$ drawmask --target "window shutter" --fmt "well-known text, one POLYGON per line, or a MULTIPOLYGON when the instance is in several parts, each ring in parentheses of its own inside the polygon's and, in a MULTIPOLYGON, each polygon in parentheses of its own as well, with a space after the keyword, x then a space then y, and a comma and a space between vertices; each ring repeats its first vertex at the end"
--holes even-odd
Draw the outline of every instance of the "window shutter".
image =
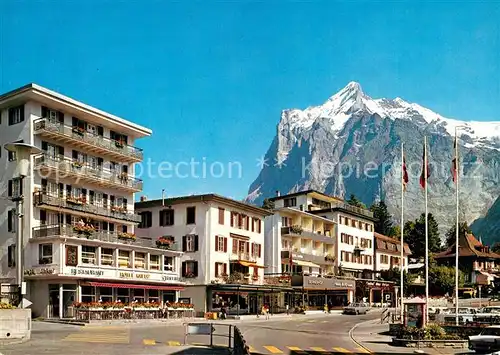
POLYGON ((215 277, 218 277, 219 275, 219 264, 221 263, 215 262, 215 277))
POLYGON ((64 123, 64 113, 60 111, 58 111, 58 115, 57 113, 59 123, 64 123))
POLYGON ((258 244, 258 257, 261 258, 261 244, 258 244))
POLYGON ((186 252, 187 249, 186 236, 183 236, 182 239, 182 251, 185 252, 186 252))
POLYGON ((251 255, 254 256, 256 254, 255 249, 255 243, 251 243, 251 255))
POLYGON ((254 232, 255 228, 255 218, 252 218, 251 225, 251 231, 254 232))
POLYGON ((13 210, 8 210, 8 232, 13 232, 13 210))
POLYGON ((195 235, 194 238, 194 251, 198 251, 198 235, 195 235))
POLYGON ((250 217, 249 216, 245 216, 245 229, 248 230, 250 229, 249 224, 250 221, 250 217))
POLYGON ((224 250, 222 251, 227 252, 227 238, 224 237, 223 240, 224 246, 224 250))
POLYGON ((216 234, 215 237, 215 251, 219 251, 219 247, 218 245, 219 243, 218 242, 219 238, 216 234))
POLYGON ((243 220, 242 215, 238 214, 238 227, 242 227, 243 224, 243 220))
POLYGON ((234 214, 232 211, 230 214, 230 226, 233 227, 234 227, 234 214))
POLYGON ((258 219, 258 233, 261 233, 261 221, 262 220, 258 219))
POLYGON ((249 244, 251 243, 247 242, 246 241, 245 246, 246 253, 250 253, 249 252, 250 245, 249 244))
POLYGON ((11 197, 12 197, 13 187, 13 182, 14 181, 10 180, 8 182, 8 196, 11 197))
POLYGON ((224 275, 227 275, 227 265, 225 262, 223 265, 223 271, 224 275))
MULTIPOLYGON (((184 262, 186 261, 182 262, 182 277, 186 277, 186 262, 184 262)), ((185 238, 184 236, 183 238, 185 238)))
POLYGON ((198 276, 198 262, 196 261, 194 261, 193 266, 193 272, 195 276, 198 276))
POLYGON ((41 148, 42 146, 42 150, 47 151, 48 149, 48 143, 46 141, 42 141, 41 148))
POLYGON ((238 241, 235 239, 233 239, 232 242, 232 250, 233 254, 237 254, 238 252, 238 241))

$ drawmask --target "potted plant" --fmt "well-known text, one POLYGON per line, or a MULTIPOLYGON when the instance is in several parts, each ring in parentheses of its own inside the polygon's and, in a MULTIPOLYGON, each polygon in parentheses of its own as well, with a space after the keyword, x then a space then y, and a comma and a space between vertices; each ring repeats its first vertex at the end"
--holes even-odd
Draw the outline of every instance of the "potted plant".
POLYGON ((161 236, 156 240, 156 244, 157 248, 169 250, 172 246, 173 243, 174 245, 174 241, 172 236, 161 236))
POLYGON ((76 160, 75 159, 72 163, 72 166, 75 168, 79 169, 83 167, 84 163, 76 160))
POLYGON ((78 224, 74 226, 73 225, 73 229, 77 234, 81 235, 85 235, 87 238, 91 235, 92 235, 95 230, 95 227, 91 225, 87 224, 81 225, 83 224, 78 224))
POLYGON ((325 261, 330 262, 334 262, 335 260, 335 259, 331 254, 327 254, 325 257, 325 261))
POLYGON ((115 140, 115 146, 118 148, 123 148, 124 146, 124 142, 121 140, 115 140))
POLYGON ((118 238, 124 240, 128 240, 135 241, 136 239, 136 235, 132 233, 123 232, 119 232, 118 234, 118 238))
POLYGON ((86 131, 82 128, 77 126, 73 126, 72 128, 72 132, 78 135, 82 136, 84 135, 84 131, 86 131))
POLYGON ((295 234, 302 234, 303 230, 303 228, 299 225, 292 225, 290 228, 291 232, 295 234))
POLYGON ((125 208, 126 207, 114 205, 110 207, 112 212, 123 213, 126 211, 125 208))

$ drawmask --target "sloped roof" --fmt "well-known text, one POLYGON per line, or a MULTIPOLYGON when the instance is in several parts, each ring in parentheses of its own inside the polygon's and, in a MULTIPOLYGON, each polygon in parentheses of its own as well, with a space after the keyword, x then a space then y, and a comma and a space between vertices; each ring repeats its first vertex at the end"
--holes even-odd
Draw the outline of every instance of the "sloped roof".
MULTIPOLYGON (((400 241, 394 238, 386 236, 382 234, 374 232, 374 237, 375 235, 375 240, 376 250, 382 252, 392 253, 396 253, 400 254, 401 252, 401 248, 400 241), (388 242, 395 245, 395 250, 392 250, 387 248, 387 244, 388 242)), ((410 255, 412 254, 408 244, 404 242, 403 241, 404 254, 406 255, 410 255)))
MULTIPOLYGON (((489 247, 483 245, 480 241, 475 238, 473 234, 464 234, 463 236, 459 236, 459 257, 465 257, 472 256, 486 258, 496 258, 500 259, 500 255, 493 252, 489 251, 489 247)), ((444 258, 448 258, 455 257, 455 243, 445 251, 435 255, 434 259, 444 258)))

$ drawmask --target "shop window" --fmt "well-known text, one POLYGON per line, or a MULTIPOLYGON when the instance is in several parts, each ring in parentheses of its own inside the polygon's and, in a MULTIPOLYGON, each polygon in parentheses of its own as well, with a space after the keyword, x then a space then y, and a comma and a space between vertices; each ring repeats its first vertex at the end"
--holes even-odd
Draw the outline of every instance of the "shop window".
POLYGON ((159 290, 153 290, 151 289, 147 291, 148 293, 148 302, 152 302, 151 303, 155 302, 160 303, 159 290))
POLYGON ((168 256, 164 256, 164 271, 168 271, 170 272, 174 271, 174 257, 168 256))
POLYGON ((130 302, 130 289, 126 288, 117 288, 117 301, 119 301, 125 304, 131 303, 130 302))
POLYGON ((94 302, 96 301, 95 296, 95 287, 91 286, 81 286, 81 292, 82 302, 86 303, 90 302, 94 302))
POLYGON ((130 252, 125 250, 119 250, 118 261, 118 266, 121 268, 126 268, 130 267, 130 252))
POLYGON ((53 248, 52 244, 40 244, 39 247, 39 264, 52 264, 53 260, 53 248))
POLYGON ((139 303, 144 303, 145 301, 145 290, 143 289, 134 289, 133 292, 133 301, 139 303))
POLYGON ((146 267, 146 260, 145 253, 137 252, 135 252, 134 263, 134 267, 138 269, 145 269, 146 267))
POLYGON ((82 246, 82 262, 83 264, 87 264, 96 265, 97 263, 97 258, 96 247, 90 246, 84 246, 86 245, 82 246))
POLYGON ((113 249, 107 248, 101 248, 101 265, 113 266, 114 263, 113 258, 113 249))
POLYGON ((113 300, 113 289, 110 287, 99 287, 98 290, 99 301, 106 302, 112 302, 113 300))
POLYGON ((149 262, 150 270, 160 270, 160 256, 158 255, 150 255, 150 260, 149 262))

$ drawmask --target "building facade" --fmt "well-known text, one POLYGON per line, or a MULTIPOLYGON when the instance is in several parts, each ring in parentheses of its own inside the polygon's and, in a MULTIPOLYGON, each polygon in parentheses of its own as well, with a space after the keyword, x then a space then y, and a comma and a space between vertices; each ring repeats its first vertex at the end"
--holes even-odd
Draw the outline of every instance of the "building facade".
POLYGON ((0 143, 21 142, 33 145, 41 149, 42 153, 32 159, 29 176, 23 180, 17 179, 15 154, 2 150, 0 157, 0 164, 3 175, 0 194, 8 198, 0 200, 2 214, 0 226, 1 276, 3 283, 16 283, 16 229, 22 228, 23 267, 27 288, 26 298, 33 302, 32 308, 35 316, 64 318, 72 316, 74 302, 136 302, 175 301, 182 286, 178 273, 181 253, 157 248, 152 240, 136 238, 134 231, 141 218, 134 211, 134 194, 142 190, 142 181, 134 177, 134 166, 143 160, 142 150, 134 146, 137 139, 151 135, 150 130, 37 85, 31 84, 0 96, 0 143), (15 199, 21 196, 24 202, 22 226, 16 225, 15 199))
POLYGON ((182 299, 194 305, 198 314, 220 310, 224 305, 230 313, 256 313, 262 304, 270 301, 268 291, 264 284, 264 217, 270 214, 266 210, 214 194, 205 194, 154 200, 143 199, 135 205, 142 218, 138 231, 139 234, 157 240, 168 240, 182 250, 181 265, 181 275, 187 284, 181 295, 182 299))

